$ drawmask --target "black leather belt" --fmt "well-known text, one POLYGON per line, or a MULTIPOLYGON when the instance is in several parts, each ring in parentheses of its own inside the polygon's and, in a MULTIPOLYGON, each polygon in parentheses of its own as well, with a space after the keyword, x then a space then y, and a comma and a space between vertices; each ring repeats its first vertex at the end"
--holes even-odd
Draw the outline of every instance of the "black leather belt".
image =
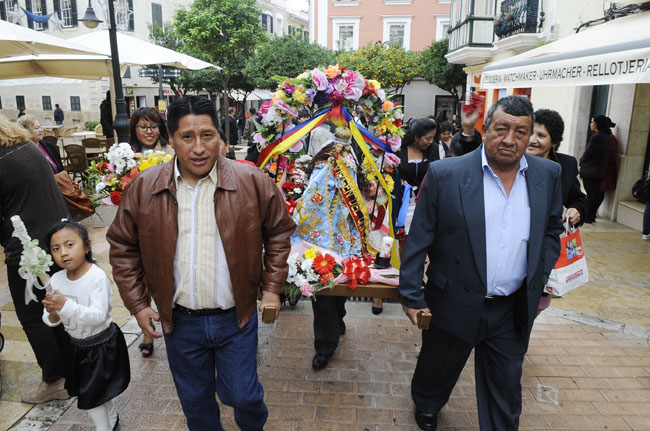
POLYGON ((487 295, 486 294, 485 299, 487 302, 494 302, 499 300, 508 299, 510 298, 510 296, 498 295, 487 295))
POLYGON ((218 308, 208 309, 201 309, 195 310, 187 308, 176 303, 174 310, 178 311, 184 314, 198 316, 206 316, 226 314, 235 310, 235 306, 227 309, 218 308))

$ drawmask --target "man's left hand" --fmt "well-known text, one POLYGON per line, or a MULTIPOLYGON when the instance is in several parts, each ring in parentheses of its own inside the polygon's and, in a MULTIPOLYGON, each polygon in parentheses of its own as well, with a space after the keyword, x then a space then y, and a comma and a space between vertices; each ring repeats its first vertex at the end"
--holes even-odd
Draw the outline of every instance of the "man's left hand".
POLYGON ((278 319, 281 306, 280 298, 279 294, 267 291, 263 291, 261 302, 259 308, 259 313, 262 314, 265 307, 270 306, 276 309, 275 315, 275 319, 278 319))
POLYGON ((574 208, 568 208, 566 211, 565 215, 571 225, 573 226, 577 225, 580 221, 581 219, 580 214, 578 210, 574 208))

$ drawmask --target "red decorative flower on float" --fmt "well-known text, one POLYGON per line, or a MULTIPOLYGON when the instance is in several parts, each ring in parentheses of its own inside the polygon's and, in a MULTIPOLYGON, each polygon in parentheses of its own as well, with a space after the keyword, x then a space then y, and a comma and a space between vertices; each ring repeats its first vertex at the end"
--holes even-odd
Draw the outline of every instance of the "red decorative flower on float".
POLYGON ((334 258, 329 254, 320 254, 315 257, 312 265, 315 271, 319 274, 324 275, 332 272, 336 263, 334 258))

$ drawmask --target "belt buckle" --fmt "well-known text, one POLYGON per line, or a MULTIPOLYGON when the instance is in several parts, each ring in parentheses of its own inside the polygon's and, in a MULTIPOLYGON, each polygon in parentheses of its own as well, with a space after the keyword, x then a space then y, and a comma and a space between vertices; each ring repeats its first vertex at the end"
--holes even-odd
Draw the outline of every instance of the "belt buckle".
POLYGON ((487 300, 491 300, 495 299, 495 296, 491 295, 485 295, 484 299, 485 298, 487 300))

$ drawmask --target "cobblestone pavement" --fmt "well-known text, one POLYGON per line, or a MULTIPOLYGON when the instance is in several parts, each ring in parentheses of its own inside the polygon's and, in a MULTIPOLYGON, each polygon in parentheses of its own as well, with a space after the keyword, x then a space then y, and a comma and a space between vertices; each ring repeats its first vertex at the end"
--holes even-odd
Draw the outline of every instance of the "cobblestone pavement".
MULTIPOLYGON (((650 430, 650 242, 641 240, 640 233, 600 219, 595 225, 584 228, 582 234, 592 282, 558 299, 536 321, 524 366, 522 430, 650 430)), ((357 431, 416 430, 410 393, 410 381, 419 349, 420 333, 405 320, 398 304, 385 304, 381 316, 371 315, 369 303, 348 302, 347 331, 328 367, 318 373, 312 370, 313 341, 311 307, 302 300, 295 310, 284 309, 278 322, 273 325, 260 324, 258 364, 270 416, 265 430, 314 430, 357 431)), ((38 368, 16 318, 6 287, 6 276, 0 273, 0 309, 2 313, 2 332, 8 341, 0 357, 0 367, 5 385, 0 402, 0 430, 92 430, 92 425, 85 412, 78 410, 75 401, 53 402, 34 407, 19 402, 21 387, 38 381, 38 368)), ((139 331, 116 295, 113 314, 131 343, 132 384, 117 400, 121 430, 173 430, 186 428, 166 360, 164 343, 157 339, 154 356, 142 359, 137 348, 139 331)), ((439 430, 478 430, 472 360, 471 357, 449 401, 439 415, 439 430)), ((108 270, 103 229, 93 230, 94 248, 101 266, 108 270)), ((237 430, 230 407, 223 407, 222 417, 225 430, 237 430)))

